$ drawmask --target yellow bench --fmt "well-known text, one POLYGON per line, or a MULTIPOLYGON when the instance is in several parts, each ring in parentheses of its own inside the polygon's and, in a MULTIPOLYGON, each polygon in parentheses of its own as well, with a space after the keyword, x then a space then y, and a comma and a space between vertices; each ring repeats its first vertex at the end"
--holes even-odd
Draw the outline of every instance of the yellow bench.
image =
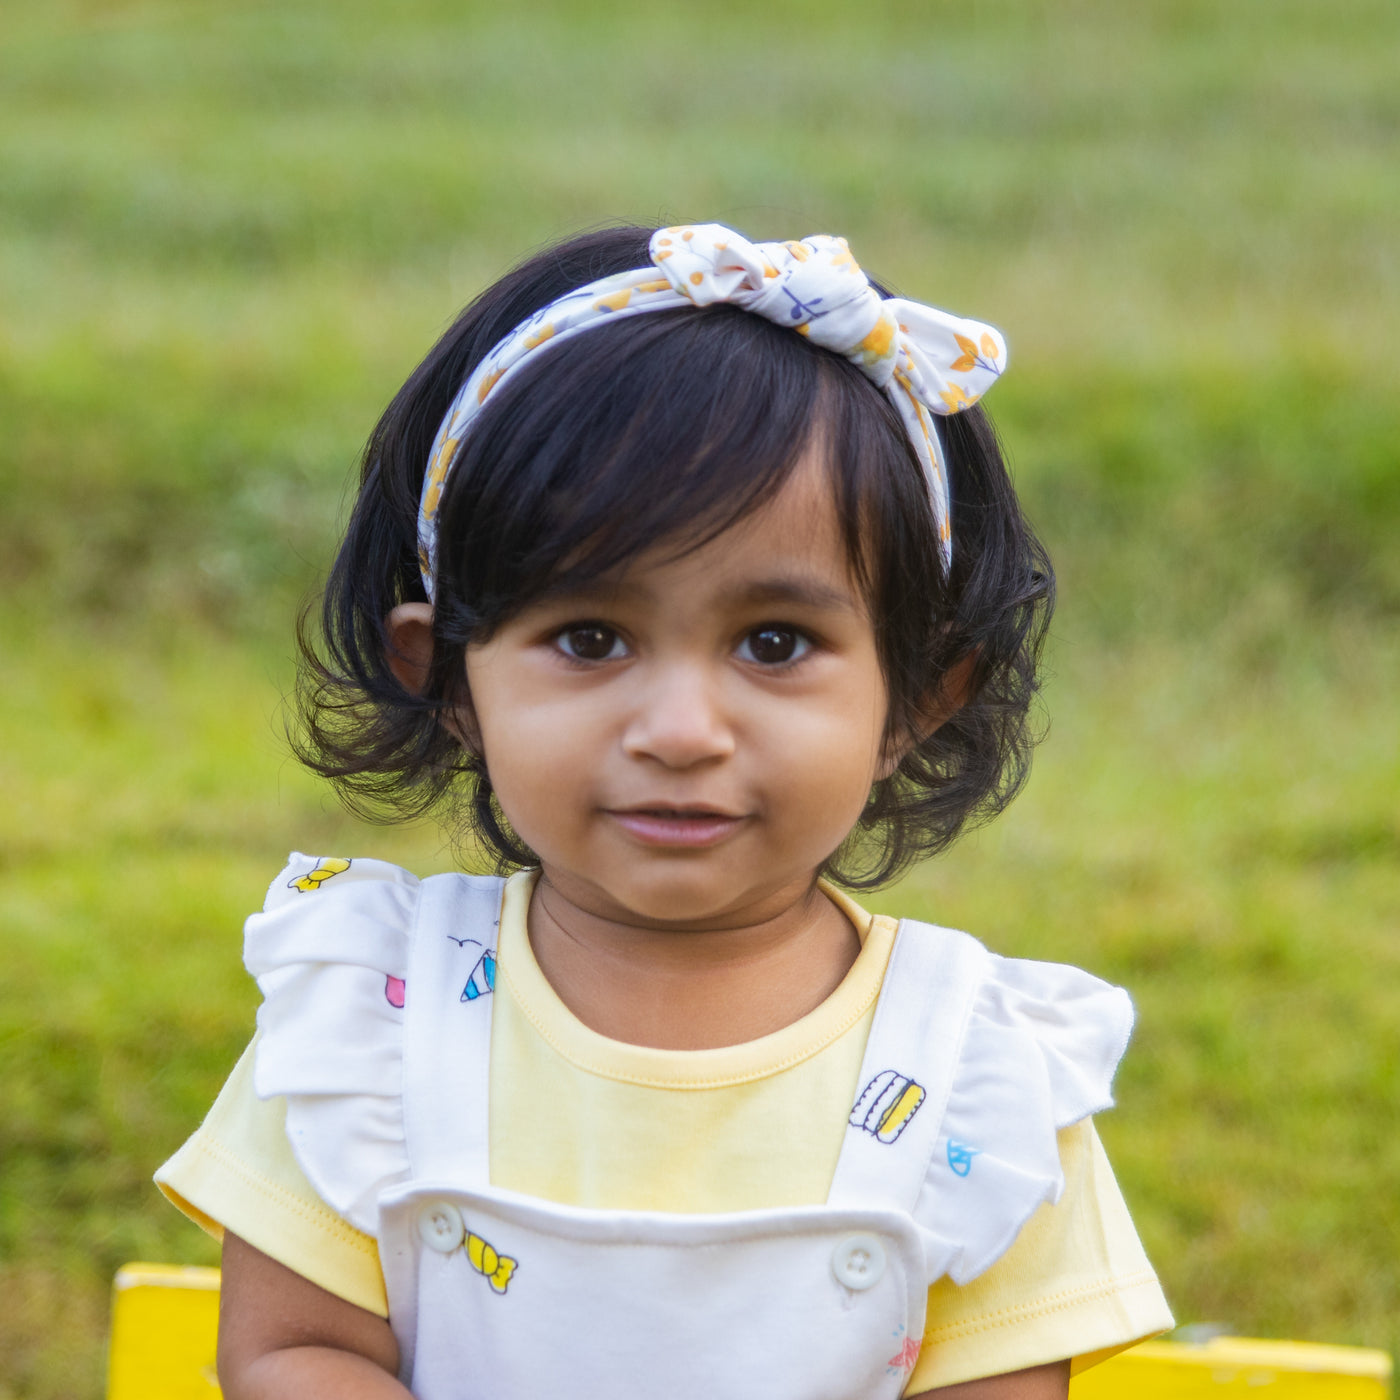
MULTIPOLYGON (((1184 1400, 1233 1392, 1263 1400, 1388 1400, 1392 1361, 1385 1352, 1349 1347, 1217 1337, 1199 1345, 1170 1342, 1145 1342, 1074 1379, 1070 1400, 1184 1400)), ((215 1370, 219 1275, 218 1269, 134 1263, 122 1268, 115 1278, 107 1400, 211 1400, 219 1394, 215 1370)))

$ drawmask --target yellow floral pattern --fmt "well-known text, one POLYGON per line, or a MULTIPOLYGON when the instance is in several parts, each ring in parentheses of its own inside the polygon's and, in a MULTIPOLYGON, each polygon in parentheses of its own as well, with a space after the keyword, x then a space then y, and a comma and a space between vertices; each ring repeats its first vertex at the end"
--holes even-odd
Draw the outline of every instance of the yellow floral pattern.
POLYGON ((438 432, 423 483, 418 530, 420 568, 429 599, 433 597, 437 558, 436 519, 442 496, 464 433, 494 390, 530 354, 605 321, 689 305, 730 304, 786 326, 850 360, 890 397, 925 470, 945 564, 951 559, 949 496, 942 447, 929 414, 944 416, 970 408, 1005 369, 1006 343, 994 328, 918 303, 878 295, 842 238, 816 234, 798 241, 755 244, 722 225, 704 224, 660 229, 651 240, 652 265, 595 281, 542 308, 491 350, 460 389, 438 432))

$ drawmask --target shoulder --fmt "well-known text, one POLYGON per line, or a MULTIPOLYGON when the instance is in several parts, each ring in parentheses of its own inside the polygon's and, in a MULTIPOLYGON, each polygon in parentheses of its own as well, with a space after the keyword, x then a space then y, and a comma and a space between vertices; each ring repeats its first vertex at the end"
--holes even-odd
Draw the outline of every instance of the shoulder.
POLYGON ((1113 1106, 1111 1082, 1130 1040, 1136 1013, 1127 991, 1077 966, 997 955, 968 933, 903 919, 886 974, 885 996, 925 1005, 930 997, 945 1000, 941 1011, 961 1018, 962 1030, 954 1087, 977 1074, 1033 1080, 1058 1129, 1113 1106))
POLYGON ((421 920, 448 916, 463 899, 497 899, 504 882, 497 877, 448 874, 422 879, 396 865, 375 859, 319 856, 293 852, 268 888, 262 909, 245 921, 245 965, 262 986, 264 979, 292 966, 333 962, 376 969, 402 978, 406 967, 409 944, 421 920))
POLYGON ((404 1017, 410 956, 421 929, 461 923, 498 899, 502 880, 454 874, 421 879, 390 863, 369 859, 314 856, 295 852, 270 885, 262 910, 245 923, 244 960, 265 998, 259 1009, 253 1088, 260 1099, 285 1099, 287 1136, 298 1164, 323 1201, 365 1234, 375 1231, 378 1191, 408 1175, 401 1103, 404 1017))
POLYGON ((951 979, 958 982, 958 1006, 939 1006, 966 1017, 965 1050, 980 1046, 984 1056, 997 1041, 1004 1051, 1033 1042, 1056 1086, 1063 1126, 1112 1105, 1106 1086, 1127 1047, 1135 1018, 1129 993, 1090 972, 1073 965, 1001 956, 969 933, 921 921, 869 913, 842 890, 823 881, 821 888, 860 932, 863 944, 876 942, 889 950, 882 975, 881 1002, 906 1004, 903 1014, 926 1014, 930 995, 941 1001, 951 979))
POLYGON ((1112 1106, 1112 1081, 1131 1034, 1134 1010, 1126 992, 1077 967, 997 956, 967 934, 907 921, 901 924, 884 995, 922 1019, 930 1069, 944 1066, 937 1137, 914 1215, 936 1242, 933 1251, 955 1283, 963 1284, 985 1272, 1004 1255, 1041 1205, 1062 1198, 1066 1180, 1059 1133, 1112 1106))

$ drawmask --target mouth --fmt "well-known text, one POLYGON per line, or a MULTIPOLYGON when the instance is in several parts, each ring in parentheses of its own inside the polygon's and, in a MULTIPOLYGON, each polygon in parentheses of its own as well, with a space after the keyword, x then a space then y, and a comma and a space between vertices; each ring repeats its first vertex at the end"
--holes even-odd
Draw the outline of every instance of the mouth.
POLYGON ((722 810, 703 806, 676 807, 657 805, 608 810, 608 814, 620 827, 641 844, 656 847, 702 849, 719 844, 734 832, 746 818, 722 810))

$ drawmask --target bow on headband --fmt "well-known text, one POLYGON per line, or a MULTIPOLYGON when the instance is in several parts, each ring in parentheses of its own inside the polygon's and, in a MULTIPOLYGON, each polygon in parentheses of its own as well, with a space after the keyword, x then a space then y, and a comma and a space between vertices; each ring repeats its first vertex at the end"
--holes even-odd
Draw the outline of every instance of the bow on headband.
POLYGON ((853 258, 844 238, 816 234, 798 242, 754 244, 723 225, 706 224, 659 229, 649 244, 653 266, 603 278, 567 294, 541 309, 493 348, 458 392, 438 432, 423 485, 418 525, 419 563, 428 597, 433 598, 437 559, 436 514, 461 439, 493 390, 537 348, 564 340, 604 321, 679 307, 727 303, 788 327, 854 362, 893 401, 926 474, 944 565, 952 558, 949 495, 943 453, 929 414, 950 415, 973 405, 1003 371, 1006 355, 1005 342, 995 328, 904 299, 880 297, 853 258))

